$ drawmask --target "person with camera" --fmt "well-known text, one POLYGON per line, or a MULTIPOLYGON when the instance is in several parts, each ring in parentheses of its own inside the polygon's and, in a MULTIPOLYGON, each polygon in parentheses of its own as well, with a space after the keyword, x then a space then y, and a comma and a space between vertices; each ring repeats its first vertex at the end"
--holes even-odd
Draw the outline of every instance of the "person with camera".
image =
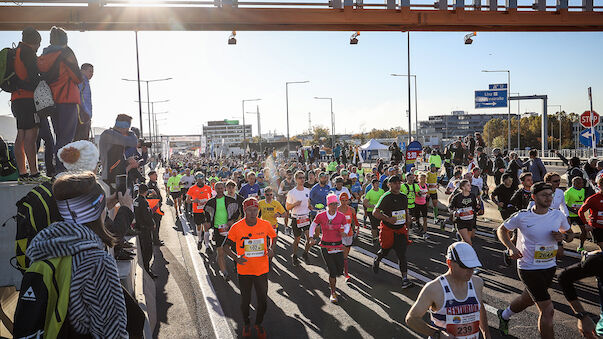
POLYGON ((125 114, 119 114, 116 119, 114 127, 106 130, 101 134, 99 142, 100 161, 102 166, 101 178, 111 187, 111 192, 115 192, 116 188, 115 183, 117 175, 126 175, 128 165, 126 160, 125 151, 125 147, 136 147, 138 142, 136 135, 130 130, 132 117, 125 114))

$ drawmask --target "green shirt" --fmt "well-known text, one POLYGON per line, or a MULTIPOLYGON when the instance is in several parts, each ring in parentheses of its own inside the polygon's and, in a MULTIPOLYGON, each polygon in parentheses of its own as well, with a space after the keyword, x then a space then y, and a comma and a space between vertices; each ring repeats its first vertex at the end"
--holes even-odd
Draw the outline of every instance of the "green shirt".
POLYGON ((214 218, 214 226, 217 227, 217 226, 226 224, 228 221, 228 215, 227 210, 225 204, 225 198, 224 196, 221 198, 216 198, 216 210, 214 218))
MULTIPOLYGON (((585 198, 585 188, 578 190, 572 187, 571 187, 565 191, 564 195, 566 204, 568 208, 573 208, 577 210, 581 207, 584 202, 585 198)), ((577 213, 572 212, 571 209, 569 209, 569 217, 578 217, 577 213)))
POLYGON ((403 183, 401 186, 401 192, 408 197, 408 208, 414 208, 415 206, 415 194, 420 191, 418 184, 409 185, 403 183))
POLYGON ((435 164, 436 168, 440 168, 442 163, 442 160, 440 156, 438 155, 430 155, 428 161, 431 164, 435 164))
MULTIPOLYGON (((383 189, 379 188, 378 192, 373 189, 369 190, 365 195, 365 199, 367 199, 371 205, 372 205, 376 206, 379 201, 379 200, 384 193, 385 193, 383 189)), ((372 212, 374 209, 374 207, 367 208, 367 212, 372 212)))
POLYGON ((180 192, 180 177, 178 176, 173 176, 168 179, 167 185, 171 193, 172 192, 180 192))
POLYGON ((327 169, 328 172, 335 172, 337 165, 338 165, 337 162, 333 161, 332 162, 328 164, 327 169))
POLYGON ((357 169, 358 181, 361 183, 365 182, 364 181, 364 172, 365 172, 363 168, 359 168, 361 169, 357 169))

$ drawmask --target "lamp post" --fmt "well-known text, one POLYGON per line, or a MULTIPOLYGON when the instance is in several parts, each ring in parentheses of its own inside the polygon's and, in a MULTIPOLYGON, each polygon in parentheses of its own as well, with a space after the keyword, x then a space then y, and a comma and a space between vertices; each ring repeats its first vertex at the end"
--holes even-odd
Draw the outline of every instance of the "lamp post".
POLYGON ((309 81, 294 81, 292 82, 286 82, 286 113, 287 133, 287 151, 290 152, 290 139, 289 120, 289 116, 288 97, 288 88, 289 84, 296 84, 309 83, 309 81))
POLYGON ((561 151, 562 147, 561 148, 562 140, 561 141, 562 133, 562 125, 561 118, 562 106, 560 105, 547 105, 550 107, 558 107, 559 109, 558 113, 559 113, 558 117, 559 121, 559 151, 561 151))
POLYGON ((261 131, 260 118, 260 114, 259 107, 260 106, 256 105, 256 112, 244 112, 247 114, 256 114, 257 116, 258 134, 259 150, 260 154, 262 152, 261 137, 261 131))
MULTIPOLYGON (((521 127, 520 125, 521 117, 520 108, 520 104, 521 100, 517 100, 518 107, 517 110, 518 121, 517 126, 517 148, 519 151, 520 147, 520 131, 521 127)), ((515 95, 519 96, 521 94, 519 93, 510 93, 509 91, 509 95, 515 95)))
POLYGON ((511 117, 511 110, 509 96, 511 88, 510 87, 510 70, 482 70, 482 72, 493 73, 501 73, 506 72, 508 80, 507 85, 507 96, 508 118, 508 150, 512 149, 511 148, 511 134, 510 129, 511 117))
POLYGON ((333 99, 330 97, 314 97, 315 99, 320 100, 328 100, 330 101, 331 119, 331 147, 334 147, 335 145, 335 139, 334 141, 335 135, 335 126, 333 108, 333 99))
POLYGON ((246 135, 245 116, 245 102, 259 101, 262 99, 246 99, 242 100, 242 106, 243 124, 243 144, 245 143, 246 139, 246 135))
POLYGON ((138 104, 145 103, 150 104, 150 108, 151 108, 149 112, 147 112, 149 117, 149 121, 153 121, 152 128, 151 127, 151 123, 149 123, 149 133, 151 141, 156 142, 157 140, 157 133, 156 114, 154 110, 154 104, 157 103, 163 103, 171 101, 168 99, 169 100, 151 101, 141 101, 143 102, 135 101, 136 102, 140 103, 138 104), (152 119, 151 117, 152 114, 152 119))
MULTIPOLYGON (((415 75, 410 75, 398 74, 392 73, 391 76, 398 77, 413 77, 414 79, 414 84, 415 104, 415 134, 417 141, 418 139, 418 111, 417 90, 417 76, 415 75)), ((410 132, 410 119, 409 121, 409 134, 410 132)), ((410 108, 410 103, 409 106, 410 108)))
MULTIPOLYGON (((149 115, 149 134, 150 136, 151 125, 150 127, 151 123, 150 117, 151 107, 150 108, 151 103, 149 93, 149 83, 151 82, 155 82, 171 80, 172 79, 170 76, 169 78, 155 79, 150 80, 130 79, 122 78, 123 81, 127 81, 132 82, 134 81, 138 83, 138 86, 140 87, 140 81, 141 82, 146 82, 147 92, 148 113, 149 115)), ((140 88, 139 87, 139 98, 138 103, 139 101, 139 117, 141 121, 141 136, 143 136, 142 123, 142 101, 140 97, 140 88)))

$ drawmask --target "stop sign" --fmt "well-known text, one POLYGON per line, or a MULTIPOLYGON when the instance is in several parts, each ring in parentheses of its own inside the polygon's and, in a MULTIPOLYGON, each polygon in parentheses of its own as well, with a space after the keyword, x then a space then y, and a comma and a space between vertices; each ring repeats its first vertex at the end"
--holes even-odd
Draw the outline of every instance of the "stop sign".
MULTIPOLYGON (((590 119, 591 111, 586 111, 580 115, 580 122, 583 127, 587 128, 591 127, 591 120, 590 119)), ((592 111, 593 118, 594 122, 592 126, 597 126, 599 122, 600 118, 599 114, 594 111, 592 111)))

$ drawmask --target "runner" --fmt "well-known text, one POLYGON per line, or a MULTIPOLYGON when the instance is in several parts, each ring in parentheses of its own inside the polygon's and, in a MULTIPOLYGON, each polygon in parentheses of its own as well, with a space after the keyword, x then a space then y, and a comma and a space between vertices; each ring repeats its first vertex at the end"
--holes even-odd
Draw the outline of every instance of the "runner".
POLYGON ((246 177, 247 179, 247 183, 243 185, 239 191, 239 195, 244 199, 251 197, 253 197, 257 199, 259 198, 260 189, 260 185, 256 182, 256 176, 255 172, 254 172, 249 171, 246 177))
POLYGON ((597 184, 599 189, 597 193, 589 197, 580 208, 578 212, 580 219, 586 224, 585 229, 591 231, 594 241, 596 242, 600 249, 603 249, 603 192, 602 194, 603 186, 603 177, 599 177, 597 184), (589 213, 588 223, 585 214, 587 210, 589 213))
POLYGON ((492 192, 491 197, 492 201, 496 204, 503 220, 505 220, 511 216, 515 211, 514 207, 511 203, 511 198, 515 192, 512 185, 513 181, 512 175, 508 173, 502 174, 502 181, 492 192))
POLYGON ((407 226, 411 221, 408 206, 408 199, 405 195, 400 193, 401 179, 397 176, 391 176, 388 181, 390 190, 382 196, 373 211, 373 216, 381 221, 379 228, 379 240, 381 248, 373 262, 373 271, 378 274, 380 262, 389 252, 393 248, 398 257, 400 270, 402 278, 402 288, 407 288, 413 286, 407 276, 407 265, 406 252, 408 245, 408 230, 407 226))
POLYGON ((358 179, 358 177, 355 173, 351 173, 350 175, 351 181, 352 179, 352 184, 349 190, 350 190, 351 195, 350 200, 350 206, 356 211, 358 210, 359 202, 363 191, 362 190, 362 186, 358 179))
POLYGON ((342 237, 349 232, 351 227, 343 213, 336 211, 339 203, 336 195, 332 194, 327 195, 327 210, 318 214, 312 223, 311 228, 313 236, 311 242, 312 246, 320 236, 320 240, 321 254, 329 272, 330 300, 333 303, 337 303, 336 282, 337 277, 343 274, 344 262, 342 237))
POLYGON ((241 294, 241 307, 244 323, 242 334, 243 338, 251 338, 251 333, 249 313, 252 289, 255 289, 257 302, 255 326, 258 338, 267 338, 266 332, 261 324, 267 309, 268 276, 269 268, 269 258, 274 256, 273 247, 276 234, 269 222, 258 218, 259 206, 258 201, 254 198, 248 198, 243 202, 245 218, 235 223, 228 233, 227 243, 225 248, 226 254, 236 262, 239 281, 239 287, 241 294))
POLYGON ((485 339, 491 338, 487 320, 487 313, 483 303, 483 280, 479 277, 473 275, 473 269, 482 266, 473 248, 465 242, 455 242, 448 247, 446 258, 448 269, 446 273, 426 284, 421 291, 417 299, 406 316, 406 322, 409 327, 420 334, 434 338, 478 339, 480 330, 485 339), (433 325, 426 323, 422 318, 429 311, 433 325))
POLYGON ((533 194, 531 192, 531 188, 533 184, 531 172, 523 172, 520 176, 520 180, 522 184, 523 188, 518 188, 511 198, 510 202, 514 207, 516 211, 527 209, 532 198, 533 194))
POLYGON ((301 239, 301 235, 304 234, 306 240, 305 247, 302 256, 307 265, 309 262, 308 252, 311 247, 309 240, 310 212, 310 203, 309 196, 310 190, 304 187, 305 174, 301 171, 297 171, 295 174, 295 180, 298 185, 287 193, 286 205, 286 209, 290 211, 291 215, 291 227, 293 231, 294 239, 292 246, 292 252, 291 261, 294 266, 298 265, 298 258, 296 254, 299 243, 301 239))
POLYGON ((354 237, 359 231, 359 223, 356 214, 356 210, 350 206, 350 201, 349 197, 346 193, 342 193, 339 197, 340 205, 338 211, 344 214, 346 218, 347 222, 350 226, 350 230, 346 234, 342 235, 342 241, 344 246, 343 250, 344 266, 344 276, 347 282, 349 282, 351 278, 348 273, 348 257, 353 241, 354 237))
POLYGON ((217 260, 221 276, 227 281, 230 279, 226 268, 224 247, 229 230, 234 223, 240 218, 238 204, 235 199, 224 195, 225 185, 221 182, 215 183, 216 196, 208 200, 204 207, 204 212, 205 224, 204 222, 206 245, 209 249, 209 230, 213 228, 213 240, 217 249, 217 260))
MULTIPOLYGON (((428 199, 430 199, 433 208, 434 220, 433 218, 435 224, 440 224, 441 230, 444 226, 444 223, 439 221, 438 216, 439 213, 438 208, 438 194, 437 196, 439 178, 438 176, 439 170, 435 163, 431 163, 429 172, 427 172, 426 182, 428 186, 428 195, 429 193, 428 199)), ((441 165, 441 158, 440 163, 441 165)))
POLYGON ((335 183, 335 187, 331 188, 331 192, 332 192, 337 196, 344 192, 348 194, 348 196, 351 196, 350 192, 348 188, 344 186, 344 178, 341 176, 337 176, 334 181, 335 183))
POLYGON ((499 328, 504 334, 509 335, 508 325, 510 317, 536 303, 539 313, 538 328, 542 338, 554 338, 553 323, 554 308, 548 290, 552 283, 556 269, 556 256, 558 246, 566 234, 566 242, 573 241, 573 233, 566 217, 560 210, 549 210, 552 200, 553 191, 551 185, 539 181, 531 187, 532 197, 536 205, 528 210, 523 210, 515 213, 500 226, 497 231, 498 238, 508 250, 512 259, 518 259, 518 274, 525 287, 523 293, 512 301, 509 307, 503 310, 498 310, 499 328), (518 229, 517 246, 514 245, 509 236, 509 232, 518 229))
POLYGON ((363 206, 365 210, 365 215, 369 215, 368 216, 371 226, 372 240, 373 246, 376 244, 379 236, 379 228, 380 220, 373 215, 374 208, 380 200, 381 196, 385 193, 384 190, 379 187, 379 179, 375 176, 372 180, 372 186, 370 190, 365 194, 363 201, 363 206))
POLYGON ((198 237, 197 249, 201 251, 203 243, 205 243, 207 252, 211 250, 209 246, 209 226, 203 227, 206 222, 206 217, 204 213, 204 207, 207 202, 212 196, 212 188, 205 184, 205 179, 203 173, 199 172, 195 173, 196 184, 190 187, 186 194, 186 200, 189 204, 192 203, 193 220, 195 224, 198 237))
POLYGON ((427 233, 427 220, 428 208, 427 204, 428 186, 426 181, 427 179, 427 174, 421 172, 419 175, 419 182, 417 185, 419 186, 419 190, 415 197, 414 219, 415 218, 417 223, 417 227, 420 231, 420 235, 423 237, 424 241, 430 237, 427 233), (422 218, 422 226, 418 219, 422 218))
POLYGON ((181 177, 180 182, 181 191, 181 195, 185 200, 184 212, 188 215, 191 215, 192 211, 192 206, 188 201, 187 203, 186 195, 190 187, 191 187, 195 184, 196 178, 192 175, 191 174, 191 170, 188 168, 185 169, 185 174, 181 177))
POLYGON ((578 216, 578 212, 585 200, 585 190, 583 187, 583 179, 580 177, 574 177, 572 180, 572 186, 565 191, 565 202, 568 208, 569 212, 569 219, 570 225, 578 225, 581 231, 580 236, 580 242, 577 251, 579 253, 584 251, 584 244, 589 234, 589 230, 587 230, 584 223, 580 217, 578 216))
POLYGON ((318 176, 319 178, 318 183, 314 185, 310 191, 310 203, 312 207, 310 213, 311 220, 319 213, 325 210, 326 206, 326 197, 330 192, 331 188, 328 184, 328 175, 324 172, 320 172, 318 176))
POLYGON ((170 178, 168 179, 167 186, 169 190, 171 196, 174 203, 174 207, 176 211, 176 215, 179 215, 180 213, 181 198, 180 179, 177 175, 177 173, 174 169, 170 174, 170 178))
POLYGON ((284 208, 278 201, 274 199, 274 192, 272 187, 266 187, 264 192, 265 196, 265 200, 260 200, 259 203, 260 217, 265 220, 269 222, 273 227, 278 237, 278 226, 277 217, 284 217, 286 212, 284 208))
MULTIPOLYGON (((293 172, 290 170, 285 170, 286 175, 279 184, 278 194, 277 199, 281 205, 286 206, 286 202, 287 196, 289 191, 297 185, 293 179, 293 172)), ((285 233, 287 234, 289 231, 287 225, 289 225, 289 214, 287 209, 287 213, 284 218, 285 233)))
POLYGON ((472 246, 472 240, 475 234, 477 216, 480 209, 478 198, 471 190, 471 183, 467 180, 462 180, 459 187, 461 191, 453 196, 450 202, 449 209, 453 218, 456 230, 461 237, 462 241, 466 242, 472 246))
POLYGON ((419 185, 415 183, 416 178, 414 172, 409 172, 406 176, 406 183, 401 185, 401 193, 407 197, 408 201, 408 208, 410 213, 411 221, 407 226, 412 228, 413 223, 412 222, 412 217, 416 215, 415 208, 415 203, 416 195, 420 190, 419 185))
POLYGON ((239 210, 239 217, 243 217, 243 204, 244 198, 236 192, 237 184, 232 180, 228 180, 225 185, 226 191, 225 195, 226 195, 234 199, 237 203, 239 210))

